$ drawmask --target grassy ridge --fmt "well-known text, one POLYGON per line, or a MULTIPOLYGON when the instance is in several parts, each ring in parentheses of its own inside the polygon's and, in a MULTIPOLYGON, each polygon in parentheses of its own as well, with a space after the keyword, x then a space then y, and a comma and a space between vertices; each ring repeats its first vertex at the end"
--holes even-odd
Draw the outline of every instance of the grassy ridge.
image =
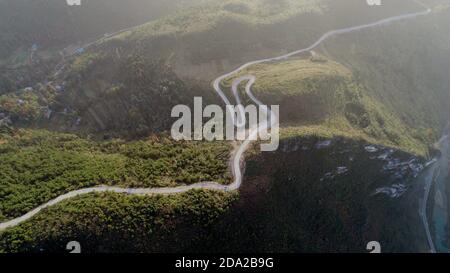
MULTIPOLYGON (((362 84, 358 82, 354 74, 343 65, 320 56, 320 61, 309 59, 297 59, 279 63, 260 64, 243 71, 240 75, 254 74, 257 79, 253 89, 255 95, 263 101, 272 104, 280 105, 280 119, 282 126, 287 128, 282 130, 284 137, 291 137, 297 134, 302 135, 313 135, 326 137, 339 135, 399 148, 412 153, 424 156, 428 153, 428 146, 434 141, 433 128, 416 128, 404 123, 398 115, 387 107, 362 84)), ((228 79, 225 83, 225 88, 229 88, 232 79, 228 79)))

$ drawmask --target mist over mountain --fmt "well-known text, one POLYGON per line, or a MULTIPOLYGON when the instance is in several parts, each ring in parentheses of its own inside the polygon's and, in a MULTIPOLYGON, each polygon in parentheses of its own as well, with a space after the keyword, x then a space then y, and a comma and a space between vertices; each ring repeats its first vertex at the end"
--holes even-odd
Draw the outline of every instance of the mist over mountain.
POLYGON ((158 0, 132 0, 128 1, 112 0, 83 0, 81 6, 69 6, 65 0, 1 0, 0 5, 0 29, 2 33, 0 43, 0 58, 5 58, 22 47, 29 48, 34 44, 43 49, 54 48, 87 41, 111 32, 141 24, 161 17, 168 14, 206 1, 202 0, 170 0, 166 1, 158 0))

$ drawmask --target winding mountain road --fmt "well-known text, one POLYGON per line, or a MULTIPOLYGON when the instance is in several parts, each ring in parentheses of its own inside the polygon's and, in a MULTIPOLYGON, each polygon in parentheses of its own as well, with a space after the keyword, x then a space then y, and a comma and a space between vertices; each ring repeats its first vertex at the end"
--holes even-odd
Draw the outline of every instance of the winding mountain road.
MULTIPOLYGON (((36 208, 22 216, 0 224, 0 231, 16 226, 30 219, 44 209, 59 203, 65 200, 90 193, 109 192, 138 195, 162 194, 166 195, 182 193, 194 189, 207 189, 221 191, 234 191, 240 188, 242 181, 242 171, 241 167, 245 152, 249 147, 253 141, 252 140, 260 131, 265 130, 274 125, 273 119, 269 119, 272 120, 271 124, 266 123, 249 130, 247 140, 243 141, 233 153, 231 160, 231 169, 234 179, 233 183, 229 185, 224 185, 213 182, 204 182, 191 185, 167 188, 124 188, 108 186, 102 186, 82 189, 70 192, 60 196, 36 208)), ((392 17, 371 23, 353 27, 334 30, 326 33, 310 46, 281 56, 253 61, 247 63, 228 73, 217 78, 213 83, 214 89, 226 105, 233 105, 225 94, 221 88, 222 81, 234 75, 251 66, 262 63, 285 60, 291 57, 314 49, 330 37, 343 34, 357 31, 417 17, 429 14, 431 13, 431 8, 421 12, 413 13, 392 17)), ((259 106, 263 104, 251 93, 251 88, 256 81, 256 77, 252 75, 246 75, 236 80, 232 86, 232 90, 236 101, 240 102, 238 87, 242 82, 247 81, 245 90, 250 99, 259 106)), ((269 115, 274 115, 274 113, 266 113, 269 115)))

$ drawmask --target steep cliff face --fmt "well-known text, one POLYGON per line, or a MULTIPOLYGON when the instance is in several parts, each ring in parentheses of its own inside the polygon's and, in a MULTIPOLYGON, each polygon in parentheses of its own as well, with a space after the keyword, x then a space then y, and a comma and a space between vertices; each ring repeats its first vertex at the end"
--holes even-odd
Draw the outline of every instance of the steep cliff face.
POLYGON ((365 252, 367 243, 375 240, 381 243, 383 252, 426 252, 428 248, 422 223, 418 213, 419 202, 424 186, 413 183, 414 179, 423 168, 424 161, 404 152, 352 139, 339 137, 327 139, 314 137, 294 137, 282 142, 279 151, 272 153, 266 153, 249 158, 247 162, 246 180, 240 193, 240 198, 216 227, 215 233, 222 248, 216 251, 234 251, 241 248, 246 251, 305 252, 365 252), (233 236, 217 236, 225 226, 233 236))

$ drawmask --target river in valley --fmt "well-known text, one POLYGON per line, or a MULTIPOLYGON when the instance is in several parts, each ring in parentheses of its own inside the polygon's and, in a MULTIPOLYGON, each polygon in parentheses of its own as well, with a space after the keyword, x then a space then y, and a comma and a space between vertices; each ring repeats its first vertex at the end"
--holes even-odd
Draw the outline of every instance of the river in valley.
POLYGON ((450 163, 450 138, 446 134, 439 143, 439 148, 443 154, 436 164, 438 164, 435 172, 434 181, 434 191, 431 195, 429 200, 433 209, 431 225, 433 225, 435 249, 439 253, 450 253, 450 246, 445 243, 450 241, 447 234, 448 212, 448 202, 447 187, 449 187, 450 177, 449 173, 450 163))

